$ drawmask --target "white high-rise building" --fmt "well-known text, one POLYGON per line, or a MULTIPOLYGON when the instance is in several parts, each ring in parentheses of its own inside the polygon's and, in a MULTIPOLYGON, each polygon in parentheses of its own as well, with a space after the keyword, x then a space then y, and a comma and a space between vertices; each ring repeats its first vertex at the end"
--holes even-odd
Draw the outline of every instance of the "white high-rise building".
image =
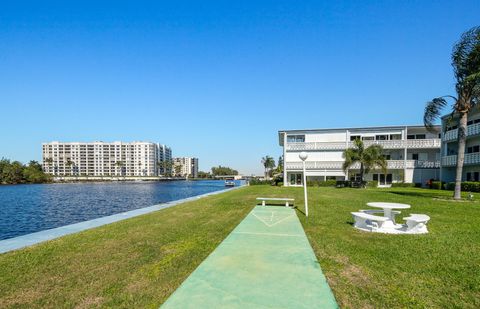
POLYGON ((161 162, 171 156, 171 149, 162 145, 148 142, 133 142, 129 143, 119 142, 93 142, 89 143, 71 142, 67 143, 61 142, 42 143, 43 153, 43 167, 45 172, 53 175, 62 176, 158 176, 160 168, 161 162), (159 149, 160 145, 162 148, 161 152, 159 149))
MULTIPOLYGON (((372 171, 366 176, 366 180, 376 180, 380 185, 387 186, 394 182, 419 183, 423 184, 430 179, 438 180, 440 176, 440 154, 441 140, 438 133, 433 133, 426 130, 424 126, 389 126, 385 127, 351 128, 304 130, 291 130, 279 131, 279 144, 283 147, 284 167, 284 184, 293 186, 302 184, 303 172, 303 163, 299 157, 300 152, 305 151, 308 155, 306 162, 306 175, 308 180, 349 180, 358 178, 359 164, 353 166, 345 173, 342 168, 344 162, 343 153, 345 149, 352 147, 354 139, 362 139, 366 147, 372 144, 378 144, 383 146, 385 156, 387 160, 387 173, 385 174, 378 170, 372 171)), ((435 128, 440 133, 440 126, 435 128)))
POLYGON ((171 175, 172 173, 172 149, 166 146, 167 145, 157 144, 157 151, 158 175, 160 176, 171 175), (171 163, 169 164, 165 164, 165 162, 171 163))
POLYGON ((190 177, 197 178, 198 176, 198 158, 188 157, 179 157, 173 159, 173 167, 175 175, 175 176, 186 177, 190 177))

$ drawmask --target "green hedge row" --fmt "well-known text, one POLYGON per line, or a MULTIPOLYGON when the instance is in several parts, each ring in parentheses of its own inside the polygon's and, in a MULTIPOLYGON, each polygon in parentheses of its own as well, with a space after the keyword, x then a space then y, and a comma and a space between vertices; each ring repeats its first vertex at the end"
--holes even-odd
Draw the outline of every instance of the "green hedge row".
POLYGON ((332 187, 336 185, 336 180, 328 180, 324 181, 307 181, 307 188, 308 186, 312 187, 316 186, 317 187, 332 187))

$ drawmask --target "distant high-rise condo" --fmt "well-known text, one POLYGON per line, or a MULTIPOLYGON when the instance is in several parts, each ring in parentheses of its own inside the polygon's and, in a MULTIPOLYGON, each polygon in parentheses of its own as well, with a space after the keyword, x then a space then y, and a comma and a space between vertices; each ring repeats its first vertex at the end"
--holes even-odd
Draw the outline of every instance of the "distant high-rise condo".
POLYGON ((147 142, 133 142, 129 143, 119 142, 93 142, 89 143, 71 142, 67 143, 59 142, 42 143, 43 153, 43 167, 45 172, 53 175, 62 176, 157 176, 161 175, 167 165, 162 162, 170 160, 172 156, 171 149, 162 144, 147 142))
POLYGON ((173 158, 173 168, 175 176, 186 177, 190 177, 197 178, 198 176, 198 158, 188 157, 180 157, 176 158, 173 158))

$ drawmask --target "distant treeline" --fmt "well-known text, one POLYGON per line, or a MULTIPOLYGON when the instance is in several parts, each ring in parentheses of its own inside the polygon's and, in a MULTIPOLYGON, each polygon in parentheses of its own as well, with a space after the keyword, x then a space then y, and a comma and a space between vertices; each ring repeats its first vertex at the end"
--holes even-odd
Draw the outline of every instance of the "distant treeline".
POLYGON ((4 158, 0 160, 0 184, 11 184, 34 183, 43 183, 51 181, 51 176, 43 172, 41 164, 36 161, 31 161, 26 165, 20 162, 16 161, 11 161, 4 158))
POLYGON ((228 167, 219 166, 217 167, 212 167, 211 169, 211 173, 209 172, 198 171, 198 177, 201 178, 213 178, 216 176, 231 176, 238 175, 238 171, 228 167))

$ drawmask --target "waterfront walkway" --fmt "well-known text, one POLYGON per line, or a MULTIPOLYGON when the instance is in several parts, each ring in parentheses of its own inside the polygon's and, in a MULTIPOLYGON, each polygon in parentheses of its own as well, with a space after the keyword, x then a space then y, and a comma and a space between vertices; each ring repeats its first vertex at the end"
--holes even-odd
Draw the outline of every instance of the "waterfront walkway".
POLYGON ((266 206, 268 207, 256 206, 248 215, 215 250, 183 283, 162 306, 162 308, 324 308, 337 308, 338 306, 300 223, 295 210, 286 207, 266 206))

